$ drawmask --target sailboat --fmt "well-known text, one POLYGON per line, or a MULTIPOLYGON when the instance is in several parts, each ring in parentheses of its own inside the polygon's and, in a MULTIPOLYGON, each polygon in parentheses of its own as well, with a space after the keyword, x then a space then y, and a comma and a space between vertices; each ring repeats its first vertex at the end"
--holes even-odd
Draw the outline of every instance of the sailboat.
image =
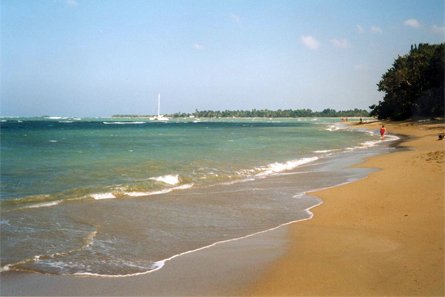
POLYGON ((160 104, 161 98, 160 100, 161 96, 159 92, 158 97, 158 105, 157 116, 150 117, 149 119, 151 120, 164 121, 168 121, 169 119, 170 118, 166 117, 165 116, 160 114, 160 104))

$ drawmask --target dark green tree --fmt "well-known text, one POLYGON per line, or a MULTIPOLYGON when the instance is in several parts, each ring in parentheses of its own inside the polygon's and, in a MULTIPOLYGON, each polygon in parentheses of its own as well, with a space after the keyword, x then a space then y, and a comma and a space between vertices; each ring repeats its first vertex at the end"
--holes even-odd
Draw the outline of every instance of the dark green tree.
POLYGON ((377 84, 378 90, 385 93, 384 99, 377 104, 370 106, 372 116, 376 116, 380 119, 385 119, 402 120, 417 116, 424 117, 444 116, 444 76, 445 54, 445 44, 432 45, 426 44, 412 45, 409 54, 397 58, 390 69, 383 75, 381 81, 377 84))

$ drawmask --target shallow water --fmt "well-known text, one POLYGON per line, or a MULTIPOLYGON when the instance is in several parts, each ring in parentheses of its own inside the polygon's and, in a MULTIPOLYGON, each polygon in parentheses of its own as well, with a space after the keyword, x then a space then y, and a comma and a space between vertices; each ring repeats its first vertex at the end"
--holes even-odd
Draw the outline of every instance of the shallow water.
POLYGON ((163 260, 180 253, 198 248, 220 241, 240 237, 310 216, 307 209, 321 202, 303 194, 307 191, 351 181, 366 175, 367 171, 347 168, 366 157, 389 149, 386 142, 380 142, 376 133, 349 129, 339 124, 337 119, 273 120, 240 120, 201 122, 183 121, 165 123, 151 122, 116 122, 110 119, 76 120, 7 119, 1 123, 2 198, 1 219, 1 265, 3 272, 15 270, 60 274, 86 274, 108 276, 116 276, 140 274, 161 267, 163 260))

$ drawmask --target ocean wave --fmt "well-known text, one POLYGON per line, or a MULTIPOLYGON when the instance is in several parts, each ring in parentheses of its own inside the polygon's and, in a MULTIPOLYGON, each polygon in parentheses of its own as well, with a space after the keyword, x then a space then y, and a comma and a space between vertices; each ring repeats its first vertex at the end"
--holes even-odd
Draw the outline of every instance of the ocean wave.
POLYGON ((344 130, 348 128, 349 127, 341 123, 336 123, 328 125, 328 127, 324 129, 327 131, 334 132, 332 131, 344 130))
POLYGON ((366 141, 359 144, 358 148, 368 148, 373 147, 382 142, 380 141, 382 140, 377 140, 375 141, 366 141))
POLYGON ((360 149, 373 147, 379 144, 386 142, 394 141, 400 139, 398 136, 394 135, 386 135, 384 138, 384 139, 375 140, 367 141, 361 143, 355 148, 360 148, 360 149))
POLYGON ((23 207, 24 208, 34 208, 49 207, 57 205, 61 203, 63 201, 61 200, 56 200, 58 201, 54 201, 41 203, 34 204, 23 207))
POLYGON ((28 209, 48 207, 53 207, 58 205, 65 201, 83 200, 86 199, 103 200, 123 198, 138 197, 157 195, 166 194, 173 191, 189 189, 193 187, 194 183, 191 182, 182 184, 179 175, 166 175, 164 176, 155 177, 150 179, 163 184, 152 187, 154 184, 141 186, 139 190, 131 190, 132 185, 123 186, 123 185, 108 187, 108 190, 103 191, 91 192, 86 189, 79 189, 66 192, 62 192, 51 194, 36 195, 1 201, 0 205, 7 211, 23 209, 28 209))
POLYGON ((165 175, 163 176, 153 177, 149 179, 152 180, 160 182, 171 185, 175 185, 180 183, 180 180, 179 175, 165 175))
POLYGON ((144 124, 147 122, 137 121, 124 121, 108 122, 104 121, 103 124, 108 125, 135 125, 144 124))
MULTIPOLYGON (((38 263, 43 260, 54 259, 66 256, 75 252, 78 252, 87 248, 93 245, 95 238, 97 234, 97 228, 94 226, 94 230, 88 233, 83 239, 83 245, 78 248, 75 248, 71 250, 58 252, 53 253, 49 254, 36 255, 32 257, 14 263, 10 263, 0 267, 0 272, 15 271, 22 271, 20 266, 32 263, 38 263)), ((55 262, 51 264, 47 263, 51 266, 55 267, 59 266, 56 264, 62 262, 55 262)), ((27 267, 26 271, 33 271, 28 269, 27 267)), ((38 270, 34 272, 39 272, 38 270)))
POLYGON ((43 194, 41 195, 37 195, 27 196, 19 198, 7 200, 2 200, 0 204, 2 208, 3 207, 15 207, 23 209, 24 208, 30 208, 47 207, 56 205, 62 202, 63 200, 57 199, 53 196, 49 194, 43 194))
POLYGON ((330 149, 326 150, 315 150, 314 153, 319 154, 323 154, 335 152, 341 150, 339 149, 330 149))
POLYGON ((115 199, 116 197, 113 193, 109 192, 104 192, 106 193, 94 193, 89 195, 96 200, 111 199, 115 199))
POLYGON ((43 118, 51 120, 56 120, 67 119, 67 117, 57 116, 50 116, 46 117, 43 118))
POLYGON ((366 149, 374 147, 383 143, 388 142, 395 141, 400 139, 401 138, 395 135, 386 135, 384 139, 372 140, 363 142, 353 147, 349 147, 345 148, 345 151, 353 151, 357 149, 366 149))
MULTIPOLYGON (((196 164, 195 171, 193 168, 182 176, 178 174, 170 174, 151 177, 146 177, 131 181, 127 184, 113 185, 97 188, 94 190, 86 188, 80 188, 49 194, 45 194, 29 196, 13 199, 6 199, 0 202, 5 211, 27 208, 55 207, 65 200, 76 200, 91 199, 100 200, 137 197, 166 194, 172 191, 184 189, 188 189, 196 185, 198 187, 219 184, 231 184, 240 183, 258 178, 262 178, 292 170, 300 166, 311 163, 329 156, 333 153, 347 153, 352 151, 372 148, 388 142, 394 141, 399 139, 397 135, 388 134, 382 141, 375 133, 373 137, 369 140, 354 144, 349 147, 334 149, 325 149, 321 148, 312 152, 312 156, 308 155, 297 159, 281 162, 274 162, 269 164, 243 169, 236 168, 227 170, 210 167, 206 167, 196 164)), ((360 132, 370 133, 364 130, 360 132)), ((49 141, 57 141, 53 139, 49 141)))
POLYGON ((165 189, 163 190, 147 192, 125 192, 123 193, 127 196, 134 197, 139 197, 155 195, 165 194, 170 192, 173 190, 169 189, 165 189))
POLYGON ((261 176, 261 177, 290 170, 294 169, 302 165, 303 165, 319 160, 319 157, 307 157, 299 159, 288 161, 284 163, 275 162, 268 165, 265 167, 259 169, 262 171, 255 176, 261 176))
POLYGON ((297 194, 296 193, 293 197, 292 195, 292 198, 299 199, 300 199, 306 195, 306 192, 302 192, 297 194))
MULTIPOLYGON (((104 192, 89 194, 88 196, 96 200, 102 200, 131 197, 140 197, 165 194, 172 192, 172 191, 188 189, 192 188, 194 185, 192 182, 187 184, 180 185, 173 187, 163 188, 158 190, 140 191, 134 191, 125 189, 125 187, 121 187, 117 190, 112 192, 104 192)), ((175 179, 173 178, 167 181, 173 182, 168 185, 176 185, 175 179)), ((179 184, 179 179, 178 182, 179 184)))
POLYGON ((183 190, 192 188, 195 185, 192 183, 188 184, 186 184, 171 188, 169 188, 157 191, 143 192, 134 192, 128 191, 130 192, 124 192, 124 195, 132 197, 139 197, 156 195, 165 194, 169 193, 176 190, 183 190))

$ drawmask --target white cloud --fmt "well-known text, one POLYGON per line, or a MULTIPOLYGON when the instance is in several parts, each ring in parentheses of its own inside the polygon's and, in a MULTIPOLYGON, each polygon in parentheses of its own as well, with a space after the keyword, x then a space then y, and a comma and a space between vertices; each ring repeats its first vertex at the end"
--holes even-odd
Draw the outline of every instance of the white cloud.
POLYGON ((383 31, 380 27, 376 26, 371 26, 370 31, 373 33, 383 33, 383 31))
POLYGON ((307 47, 313 50, 317 50, 320 46, 320 45, 319 41, 314 38, 315 37, 309 36, 301 36, 301 42, 307 47))
POLYGON ((241 17, 237 15, 232 13, 233 14, 229 14, 231 15, 229 16, 232 21, 238 24, 241 23, 241 17))
POLYGON ((419 21, 415 19, 408 19, 403 22, 403 23, 406 27, 407 26, 414 28, 419 28, 421 25, 419 21))
POLYGON ((357 25, 356 28, 357 32, 361 34, 365 33, 365 29, 360 25, 357 25))
POLYGON ((196 50, 204 50, 205 48, 202 44, 198 43, 194 43, 193 46, 196 50))
POLYGON ((350 47, 350 44, 348 40, 343 38, 339 39, 334 39, 336 38, 332 39, 331 38, 331 42, 334 47, 341 48, 345 49, 350 47))
POLYGON ((69 6, 73 7, 78 5, 78 4, 77 0, 66 0, 66 4, 69 6))
POLYGON ((445 26, 439 27, 441 26, 434 25, 433 24, 432 29, 434 33, 443 34, 445 33, 445 26))

